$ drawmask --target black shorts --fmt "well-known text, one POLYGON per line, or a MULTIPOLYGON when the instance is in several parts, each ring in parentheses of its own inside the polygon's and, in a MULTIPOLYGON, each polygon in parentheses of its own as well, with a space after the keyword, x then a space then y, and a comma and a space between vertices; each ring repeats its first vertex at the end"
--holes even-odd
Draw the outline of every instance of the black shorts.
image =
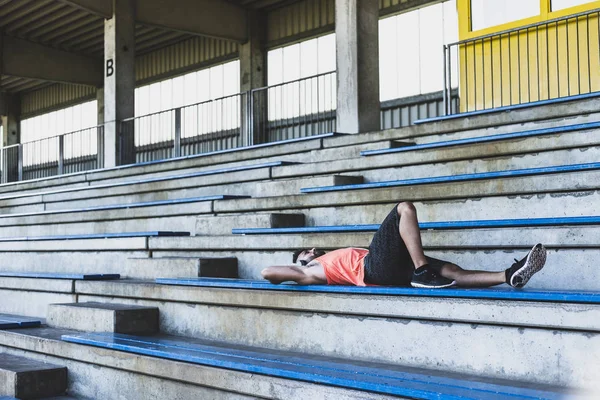
MULTIPOLYGON (((397 212, 397 205, 392 210, 381 224, 378 230, 375 234, 369 247, 369 252, 365 259, 365 282, 378 285, 410 286, 414 265, 407 248, 399 233, 399 227, 400 217, 397 212)), ((442 266, 448 262, 425 256, 428 262, 431 267, 439 271, 442 266)))

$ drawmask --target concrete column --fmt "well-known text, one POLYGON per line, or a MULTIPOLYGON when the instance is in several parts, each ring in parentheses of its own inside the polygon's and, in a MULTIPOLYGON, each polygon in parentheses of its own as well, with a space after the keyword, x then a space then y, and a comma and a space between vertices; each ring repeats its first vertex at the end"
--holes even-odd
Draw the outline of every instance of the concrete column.
POLYGON ((104 112, 105 108, 105 103, 104 88, 97 88, 96 92, 97 110, 97 124, 100 125, 104 124, 105 120, 104 112))
MULTIPOLYGON (((21 143, 20 127, 21 101, 20 96, 5 93, 0 96, 0 112, 3 130, 2 141, 2 147, 12 146, 21 143)), ((11 182, 19 180, 19 172, 22 161, 21 156, 21 149, 17 147, 13 147, 3 150, 2 159, 2 183, 11 182)))
POLYGON ((118 165, 130 164, 135 162, 133 123, 121 124, 123 120, 134 116, 135 64, 135 0, 113 0, 113 17, 105 21, 105 47, 104 96, 104 120, 105 124, 104 143, 104 167, 112 167, 118 165))
POLYGON ((3 94, 0 100, 0 113, 2 116, 2 122, 4 135, 3 138, 3 147, 21 143, 20 136, 20 96, 17 95, 3 94))
POLYGON ((372 0, 336 0, 335 7, 337 63, 337 131, 343 133, 358 133, 379 130, 380 126, 379 69, 378 34, 379 2, 372 0))
MULTIPOLYGON (((249 10, 248 15, 249 39, 246 43, 239 46, 240 64, 240 92, 244 93, 256 88, 264 87, 267 83, 267 62, 266 39, 267 26, 265 14, 255 10, 249 10)), ((266 92, 256 92, 252 99, 246 97, 241 101, 242 121, 242 135, 245 145, 257 144, 265 141, 264 133, 267 120, 267 103, 266 92)))

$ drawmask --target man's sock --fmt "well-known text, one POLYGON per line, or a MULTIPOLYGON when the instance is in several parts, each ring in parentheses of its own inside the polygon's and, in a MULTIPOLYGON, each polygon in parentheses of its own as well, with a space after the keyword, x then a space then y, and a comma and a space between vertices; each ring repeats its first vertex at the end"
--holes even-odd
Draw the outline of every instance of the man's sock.
POLYGON ((430 264, 423 264, 423 265, 416 269, 417 270, 414 270, 419 272, 424 269, 430 266, 428 265, 430 264))
POLYGON ((509 268, 505 270, 505 283, 509 283, 510 282, 511 274, 511 268, 509 268))

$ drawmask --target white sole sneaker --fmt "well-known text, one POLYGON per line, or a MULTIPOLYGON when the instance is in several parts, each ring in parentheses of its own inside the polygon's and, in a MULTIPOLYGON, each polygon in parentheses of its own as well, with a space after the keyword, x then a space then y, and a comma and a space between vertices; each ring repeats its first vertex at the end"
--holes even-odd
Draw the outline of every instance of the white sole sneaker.
POLYGON ((511 277, 509 284, 516 288, 520 288, 526 285, 532 276, 544 267, 546 260, 547 252, 545 248, 542 244, 536 244, 528 254, 522 267, 515 271, 511 277))
POLYGON ((421 288, 438 289, 452 287, 456 285, 456 283, 457 282, 453 281, 452 282, 448 284, 435 286, 422 284, 416 283, 411 282, 411 286, 415 288, 421 288))

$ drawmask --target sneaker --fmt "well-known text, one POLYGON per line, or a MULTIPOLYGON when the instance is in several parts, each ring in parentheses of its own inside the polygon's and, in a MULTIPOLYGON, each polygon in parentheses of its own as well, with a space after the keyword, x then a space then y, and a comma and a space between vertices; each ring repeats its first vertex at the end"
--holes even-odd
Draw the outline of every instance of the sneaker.
POLYGON ((411 287, 422 288, 444 288, 454 286, 456 282, 452 280, 446 278, 438 274, 434 269, 427 265, 419 268, 413 272, 411 283, 411 287))
POLYGON ((517 288, 521 288, 529 281, 532 276, 543 268, 546 260, 546 250, 542 244, 536 244, 527 255, 527 256, 520 260, 515 259, 515 263, 507 270, 507 283, 511 286, 517 288))

